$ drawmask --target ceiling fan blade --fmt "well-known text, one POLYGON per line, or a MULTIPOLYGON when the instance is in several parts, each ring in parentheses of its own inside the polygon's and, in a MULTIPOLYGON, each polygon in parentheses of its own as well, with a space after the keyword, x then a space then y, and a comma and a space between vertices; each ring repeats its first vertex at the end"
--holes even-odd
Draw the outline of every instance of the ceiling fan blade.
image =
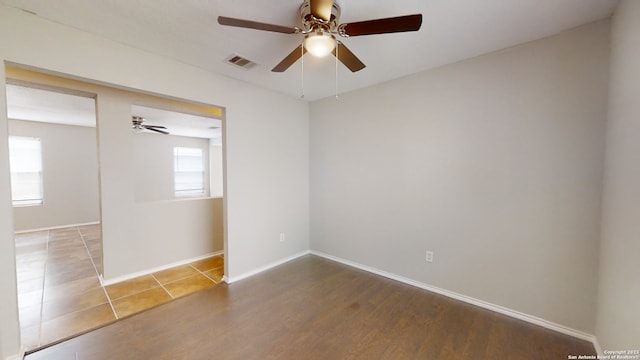
POLYGON ((149 127, 145 127, 145 129, 159 133, 166 135, 169 135, 169 132, 161 130, 154 128, 149 127))
POLYGON ((143 127, 148 128, 167 129, 165 126, 153 125, 142 125, 143 127))
MULTIPOLYGON (((337 56, 340 61, 348 68, 353 72, 356 72, 366 67, 366 65, 359 60, 345 45, 340 42, 337 42, 337 56)), ((334 49, 333 54, 335 57, 336 53, 336 49, 334 49)))
POLYGON ((355 36, 381 34, 399 32, 416 31, 420 29, 422 22, 422 14, 416 14, 412 15, 378 19, 344 24, 340 25, 340 31, 349 36, 355 36))
POLYGON ((317 18, 322 19, 326 21, 329 21, 331 17, 332 9, 334 1, 332 0, 310 0, 310 10, 311 14, 317 18))
POLYGON ((294 34, 299 32, 299 28, 289 27, 257 22, 253 21, 219 16, 218 19, 218 23, 222 25, 253 29, 260 30, 269 31, 288 34, 294 34))
POLYGON ((303 46, 301 51, 301 46, 298 46, 277 65, 272 69, 272 72, 283 72, 286 70, 301 57, 301 56, 308 51, 303 46))

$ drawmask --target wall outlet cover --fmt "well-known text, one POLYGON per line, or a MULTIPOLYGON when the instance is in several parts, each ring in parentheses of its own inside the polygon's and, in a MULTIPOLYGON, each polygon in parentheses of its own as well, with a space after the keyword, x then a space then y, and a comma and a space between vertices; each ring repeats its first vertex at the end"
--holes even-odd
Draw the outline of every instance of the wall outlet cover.
POLYGON ((426 256, 425 260, 428 262, 433 262, 434 254, 432 251, 426 251, 426 256))

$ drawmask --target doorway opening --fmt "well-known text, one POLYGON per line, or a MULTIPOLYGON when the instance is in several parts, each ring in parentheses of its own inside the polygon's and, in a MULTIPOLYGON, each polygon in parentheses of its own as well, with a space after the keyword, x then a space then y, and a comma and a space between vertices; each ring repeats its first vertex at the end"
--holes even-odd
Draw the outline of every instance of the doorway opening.
POLYGON ((100 208, 98 153, 96 123, 96 95, 19 81, 8 80, 6 86, 12 201, 14 220, 17 285, 21 335, 25 347, 32 348, 56 340, 62 319, 86 308, 102 297, 99 278, 103 270, 100 208))
MULTIPOLYGON (((61 288, 51 289, 46 284, 54 285, 62 276, 53 280, 42 279, 43 289, 19 295, 21 325, 25 324, 21 340, 29 353, 49 344, 104 325, 131 314, 221 282, 224 275, 225 260, 224 143, 224 108, 165 96, 112 87, 13 66, 6 66, 7 85, 87 98, 93 100, 95 143, 93 150, 97 155, 98 222, 72 223, 71 228, 35 227, 45 233, 46 240, 38 239, 36 234, 17 234, 18 241, 26 246, 16 254, 32 246, 41 250, 31 258, 35 263, 50 251, 71 258, 89 258, 93 266, 92 280, 79 276, 61 288), (180 127, 188 128, 206 125, 209 137, 180 132, 180 127), (141 130, 133 121, 136 117, 145 119, 147 125, 156 125, 162 132, 141 130), (81 255, 80 250, 56 246, 71 242, 81 244, 88 255, 81 255), (100 238, 101 256, 92 256, 95 249, 91 241, 100 238), (35 311, 27 313, 21 309, 40 298, 40 304, 33 307, 35 311), (202 167, 193 168, 194 159, 203 161, 202 167), (190 150, 200 147, 199 158, 190 150), (143 285, 129 288, 131 282, 143 285)), ((26 278, 50 269, 70 275, 79 265, 54 265, 46 259, 40 267, 22 272, 26 278)), ((31 176, 40 175, 46 184, 48 173, 49 151, 44 150, 44 136, 24 136, 40 140, 41 168, 34 166, 31 176)), ((49 204, 50 191, 42 187, 42 198, 27 196, 28 200, 49 204)), ((73 149, 77 138, 68 139, 61 149, 73 149)), ((67 186, 72 194, 74 186, 67 186)))

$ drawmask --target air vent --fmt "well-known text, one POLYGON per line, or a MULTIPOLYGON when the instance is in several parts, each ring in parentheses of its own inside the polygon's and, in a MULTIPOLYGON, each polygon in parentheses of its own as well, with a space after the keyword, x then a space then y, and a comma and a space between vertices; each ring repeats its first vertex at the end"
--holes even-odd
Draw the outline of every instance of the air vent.
POLYGON ((244 69, 247 70, 251 68, 257 64, 253 62, 252 61, 235 54, 228 57, 225 61, 228 63, 233 65, 244 69))

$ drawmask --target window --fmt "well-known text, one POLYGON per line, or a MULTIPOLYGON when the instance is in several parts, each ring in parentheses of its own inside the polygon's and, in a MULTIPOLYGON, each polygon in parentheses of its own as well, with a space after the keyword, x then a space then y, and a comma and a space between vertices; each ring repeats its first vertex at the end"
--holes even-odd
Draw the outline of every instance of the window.
POLYGON ((36 138, 24 137, 10 136, 9 141, 12 202, 13 206, 22 206, 41 205, 43 202, 42 185, 42 172, 41 149, 40 139, 36 138))
POLYGON ((203 150, 199 148, 174 147, 174 192, 176 196, 201 195, 205 194, 205 174, 203 150))

